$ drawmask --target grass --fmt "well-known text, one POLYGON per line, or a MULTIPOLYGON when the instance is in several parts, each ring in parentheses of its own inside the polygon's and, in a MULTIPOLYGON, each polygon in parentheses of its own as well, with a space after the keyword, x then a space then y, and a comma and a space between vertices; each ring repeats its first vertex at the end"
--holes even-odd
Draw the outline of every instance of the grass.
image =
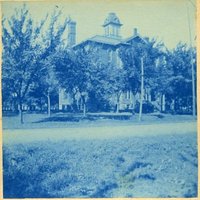
POLYGON ((97 139, 83 139, 81 140, 71 139, 60 141, 41 141, 25 143, 4 144, 3 149, 3 158, 4 198, 36 198, 67 197, 166 197, 197 197, 197 146, 196 133, 191 134, 174 134, 158 136, 112 138, 99 140, 97 139))
POLYGON ((113 113, 89 113, 87 117, 83 117, 83 114, 59 113, 53 113, 51 117, 48 117, 47 114, 24 114, 24 118, 25 124, 20 124, 20 120, 19 116, 3 116, 3 129, 23 129, 46 128, 56 128, 73 127, 104 126, 116 126, 120 125, 141 124, 153 124, 175 122, 195 121, 196 119, 189 115, 179 115, 163 114, 157 113, 147 114, 143 114, 141 122, 138 122, 138 114, 132 116, 128 113, 117 114, 113 113))
POLYGON ((138 122, 138 114, 134 115, 129 119, 121 120, 115 115, 116 119, 108 119, 111 113, 101 113, 91 114, 84 118, 82 114, 57 113, 48 118, 46 114, 24 114, 25 123, 21 124, 18 116, 3 117, 3 139, 4 143, 3 148, 3 178, 4 198, 41 198, 64 197, 145 197, 197 197, 197 169, 198 167, 197 156, 196 119, 191 116, 185 115, 173 115, 156 113, 150 114, 144 114, 141 122, 138 122))

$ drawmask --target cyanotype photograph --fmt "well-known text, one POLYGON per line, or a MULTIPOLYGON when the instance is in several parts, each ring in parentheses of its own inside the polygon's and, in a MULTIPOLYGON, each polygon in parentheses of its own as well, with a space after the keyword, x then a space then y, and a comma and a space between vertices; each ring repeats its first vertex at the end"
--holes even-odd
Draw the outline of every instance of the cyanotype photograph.
POLYGON ((196 0, 84 0, 68 0, 64 1, 7 1, 1 2, 2 22, 2 74, 1 78, 2 92, 2 126, 3 198, 189 198, 198 197, 198 157, 197 124, 197 34, 196 22, 197 6, 196 0))

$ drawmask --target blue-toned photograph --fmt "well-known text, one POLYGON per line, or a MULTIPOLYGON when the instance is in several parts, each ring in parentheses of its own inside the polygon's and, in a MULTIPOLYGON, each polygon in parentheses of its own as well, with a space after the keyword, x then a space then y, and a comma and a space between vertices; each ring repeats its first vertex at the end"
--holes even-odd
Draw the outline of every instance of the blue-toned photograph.
POLYGON ((197 6, 195 0, 148 0, 126 0, 122 1, 104 0, 79 0, 73 1, 48 1, 30 2, 10 1, 1 3, 2 15, 2 104, 3 177, 3 198, 187 198, 198 197, 198 153, 197 130, 197 49, 196 14, 197 6))

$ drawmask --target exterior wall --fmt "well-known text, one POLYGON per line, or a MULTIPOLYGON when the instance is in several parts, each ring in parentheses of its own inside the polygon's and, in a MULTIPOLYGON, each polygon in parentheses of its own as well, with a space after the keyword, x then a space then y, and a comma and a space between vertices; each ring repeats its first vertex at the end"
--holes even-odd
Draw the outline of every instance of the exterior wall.
POLYGON ((70 94, 66 92, 65 89, 59 89, 59 110, 62 110, 63 108, 63 106, 67 106, 72 104, 73 102, 73 101, 70 95, 68 95, 70 94))
POLYGON ((120 57, 119 56, 119 49, 117 49, 116 52, 116 66, 119 68, 123 68, 123 64, 120 57))
POLYGON ((100 46, 99 51, 99 58, 101 59, 102 63, 106 65, 107 63, 108 65, 108 62, 110 59, 112 52, 113 51, 109 48, 107 47, 101 48, 100 46))
POLYGON ((136 101, 138 101, 140 98, 139 94, 138 94, 134 96, 132 92, 128 90, 124 92, 123 92, 120 97, 120 109, 123 110, 130 109, 134 109, 136 101))
MULTIPOLYGON (((99 51, 99 54, 98 55, 102 62, 103 63, 106 65, 106 64, 111 63, 115 66, 121 68, 122 66, 122 62, 118 54, 119 54, 119 49, 117 49, 114 47, 110 45, 109 47, 109 45, 97 44, 97 47, 99 51)), ((88 49, 90 45, 87 44, 84 48, 88 49)))

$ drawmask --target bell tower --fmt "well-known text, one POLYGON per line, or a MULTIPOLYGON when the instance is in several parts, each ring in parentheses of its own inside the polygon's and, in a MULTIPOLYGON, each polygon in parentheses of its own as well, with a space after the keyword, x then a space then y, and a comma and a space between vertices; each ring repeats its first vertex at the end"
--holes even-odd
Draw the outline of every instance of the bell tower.
POLYGON ((105 34, 105 36, 110 37, 117 38, 121 38, 120 33, 120 29, 122 25, 120 22, 119 18, 117 17, 115 13, 109 13, 108 17, 105 20, 103 25, 105 34))

